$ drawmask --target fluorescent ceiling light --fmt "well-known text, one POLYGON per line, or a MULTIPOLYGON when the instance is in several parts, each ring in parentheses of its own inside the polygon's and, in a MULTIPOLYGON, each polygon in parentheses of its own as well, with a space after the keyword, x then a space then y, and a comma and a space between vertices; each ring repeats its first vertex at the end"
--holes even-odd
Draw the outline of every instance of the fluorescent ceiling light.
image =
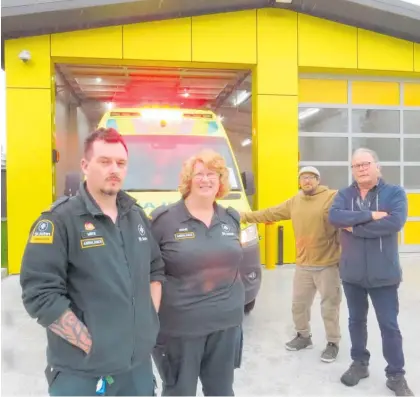
POLYGON ((233 102, 234 106, 238 106, 244 102, 251 96, 251 92, 249 92, 245 90, 246 91, 241 91, 233 100, 233 102))
POLYGON ((306 109, 299 114, 299 120, 301 120, 303 119, 314 115, 320 111, 320 108, 309 108, 307 109, 306 109))
POLYGON ((275 0, 276 3, 283 3, 288 4, 292 3, 293 0, 275 0))
POLYGON ((402 1, 413 4, 414 5, 420 6, 420 0, 402 0, 402 1))
POLYGON ((250 138, 247 138, 241 142, 241 145, 244 147, 250 145, 252 142, 250 138))

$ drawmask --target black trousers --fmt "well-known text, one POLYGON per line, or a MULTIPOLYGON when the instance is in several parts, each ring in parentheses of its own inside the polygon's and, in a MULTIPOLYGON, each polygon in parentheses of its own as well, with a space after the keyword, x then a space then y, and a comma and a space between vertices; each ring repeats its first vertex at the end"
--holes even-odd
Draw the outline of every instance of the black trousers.
POLYGON ((370 296, 375 310, 382 337, 383 355, 387 363, 385 370, 386 376, 399 375, 405 375, 404 367, 405 363, 403 349, 403 342, 398 322, 399 305, 398 292, 398 285, 383 287, 366 289, 356 285, 343 282, 343 288, 346 296, 349 313, 349 330, 352 344, 351 351, 351 356, 353 360, 363 362, 368 365, 370 358, 370 353, 367 347, 368 334, 367 330, 368 300, 368 295, 370 296))
POLYGON ((203 395, 208 396, 233 396, 234 369, 240 367, 242 355, 243 336, 241 327, 234 327, 224 330, 215 332, 208 335, 197 337, 169 337, 160 335, 153 353, 153 357, 162 380, 162 396, 195 396, 197 391, 197 384, 199 378, 203 387, 203 395))
MULTIPOLYGON (((127 372, 112 376, 114 381, 111 385, 107 384, 105 395, 108 396, 155 396, 155 379, 153 373, 151 357, 150 359, 139 365, 127 372)), ((49 386, 49 396, 96 396, 96 387, 99 377, 76 375, 62 371, 58 371, 47 367, 45 372, 49 386)))

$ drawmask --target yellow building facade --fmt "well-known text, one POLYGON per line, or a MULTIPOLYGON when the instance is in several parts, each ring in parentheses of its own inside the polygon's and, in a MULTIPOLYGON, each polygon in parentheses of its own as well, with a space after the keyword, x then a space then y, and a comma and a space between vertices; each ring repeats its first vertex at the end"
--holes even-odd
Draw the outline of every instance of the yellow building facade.
MULTIPOLYGON (((255 208, 263 208, 280 203, 297 192, 297 174, 299 163, 299 115, 303 108, 325 105, 346 108, 350 114, 356 106, 377 106, 381 109, 420 111, 420 44, 389 37, 376 33, 281 9, 259 9, 87 30, 8 40, 5 47, 7 95, 7 198, 8 208, 9 274, 19 273, 21 259, 30 226, 43 209, 47 208, 55 198, 52 152, 55 146, 54 105, 55 101, 54 63, 81 63, 127 65, 252 69, 254 78, 253 91, 253 157, 257 188, 255 208), (24 49, 31 51, 32 59, 28 62, 22 62, 17 55, 24 49)), ((410 219, 401 235, 403 245, 420 246, 420 190, 412 189, 409 198, 410 219)), ((293 231, 289 222, 284 222, 284 262, 293 263, 295 258, 293 231)), ((406 139, 404 131, 399 131, 401 142, 406 139)), ((262 260, 265 264, 264 248, 262 244, 262 260)), ((264 237, 264 226, 259 230, 264 237)))

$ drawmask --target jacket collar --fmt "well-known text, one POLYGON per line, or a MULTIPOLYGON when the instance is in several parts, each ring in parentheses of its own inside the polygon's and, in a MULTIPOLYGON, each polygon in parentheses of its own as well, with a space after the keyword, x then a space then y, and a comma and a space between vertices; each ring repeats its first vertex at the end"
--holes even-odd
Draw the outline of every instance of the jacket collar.
MULTIPOLYGON (((187 208, 184 199, 180 199, 175 205, 175 207, 179 215, 179 218, 181 222, 185 222, 191 219, 196 219, 191 214, 187 208)), ((219 205, 215 202, 213 205, 216 217, 218 217, 216 219, 220 222, 222 215, 221 209, 219 205)))
MULTIPOLYGON (((377 182, 374 186, 374 187, 369 190, 373 192, 374 192, 378 190, 383 187, 386 183, 383 178, 379 177, 377 182)), ((352 186, 357 189, 358 192, 360 190, 358 185, 356 181, 353 181, 352 186)))
MULTIPOLYGON (((77 194, 81 199, 85 206, 88 213, 89 213, 93 216, 104 215, 103 211, 101 209, 87 189, 86 180, 80 184, 79 190, 77 194)), ((117 195, 117 206, 122 215, 126 213, 136 204, 136 200, 129 195, 123 191, 119 191, 117 195)))

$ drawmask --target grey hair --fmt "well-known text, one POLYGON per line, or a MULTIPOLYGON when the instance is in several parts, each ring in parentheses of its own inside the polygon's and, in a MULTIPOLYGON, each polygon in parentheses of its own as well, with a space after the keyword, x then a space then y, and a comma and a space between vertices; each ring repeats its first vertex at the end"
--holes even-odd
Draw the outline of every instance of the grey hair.
POLYGON ((366 148, 358 148, 353 152, 353 156, 351 157, 355 157, 355 156, 363 153, 367 153, 371 155, 374 160, 374 162, 378 164, 379 162, 379 158, 376 152, 370 149, 366 148))

